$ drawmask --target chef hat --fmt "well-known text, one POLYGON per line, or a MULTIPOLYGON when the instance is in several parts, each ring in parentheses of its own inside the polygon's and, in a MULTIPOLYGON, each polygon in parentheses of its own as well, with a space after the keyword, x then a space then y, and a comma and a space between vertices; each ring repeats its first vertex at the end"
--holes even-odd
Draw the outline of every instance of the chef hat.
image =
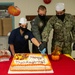
POLYGON ((57 3, 56 6, 56 11, 60 11, 64 10, 64 3, 57 3))
POLYGON ((27 19, 24 17, 20 18, 20 19, 19 23, 23 24, 27 24, 27 19))

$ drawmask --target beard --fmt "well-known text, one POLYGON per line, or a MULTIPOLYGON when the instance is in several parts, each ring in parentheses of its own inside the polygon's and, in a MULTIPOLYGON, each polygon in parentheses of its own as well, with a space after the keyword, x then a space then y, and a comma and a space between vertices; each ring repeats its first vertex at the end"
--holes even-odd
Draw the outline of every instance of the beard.
POLYGON ((65 17, 65 14, 61 15, 56 15, 59 19, 63 21, 65 17))
POLYGON ((20 26, 20 28, 22 31, 27 32, 27 28, 24 28, 20 26))
POLYGON ((38 14, 39 18, 44 21, 46 16, 47 15, 40 16, 42 15, 38 14))

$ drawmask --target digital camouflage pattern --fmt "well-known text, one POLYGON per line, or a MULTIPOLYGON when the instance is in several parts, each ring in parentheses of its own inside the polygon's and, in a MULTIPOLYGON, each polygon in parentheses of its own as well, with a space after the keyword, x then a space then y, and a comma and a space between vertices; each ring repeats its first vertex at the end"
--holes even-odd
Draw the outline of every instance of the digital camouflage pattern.
MULTIPOLYGON (((38 17, 40 16, 36 16, 30 23, 31 23, 31 30, 35 38, 40 42, 42 42, 42 32, 44 28, 45 27, 47 22, 49 18, 46 16, 45 15, 45 19, 43 21, 38 17)), ((37 47, 33 44, 32 47, 32 52, 35 53, 40 53, 37 47)), ((47 52, 47 41, 46 43, 46 54, 47 52)))
POLYGON ((51 30, 53 29, 54 30, 53 33, 52 46, 52 51, 54 49, 55 45, 57 45, 62 48, 62 53, 67 54, 71 54, 71 43, 74 42, 75 42, 75 19, 72 15, 68 14, 65 13, 65 16, 64 21, 62 21, 59 19, 58 18, 56 15, 50 18, 48 22, 47 23, 47 24, 42 33, 42 40, 44 41, 48 41, 48 38, 51 30))
POLYGON ((40 42, 42 41, 42 32, 44 28, 45 27, 48 20, 47 16, 46 18, 45 16, 45 21, 42 21, 39 17, 38 15, 37 17, 34 17, 36 18, 31 21, 31 30, 36 39, 40 42))

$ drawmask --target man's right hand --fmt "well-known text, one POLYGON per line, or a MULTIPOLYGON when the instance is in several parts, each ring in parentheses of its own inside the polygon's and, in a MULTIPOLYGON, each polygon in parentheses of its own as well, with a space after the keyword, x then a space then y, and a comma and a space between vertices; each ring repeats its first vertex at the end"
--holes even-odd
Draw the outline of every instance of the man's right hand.
POLYGON ((40 50, 41 54, 45 54, 46 52, 46 48, 44 48, 41 52, 40 50))
POLYGON ((41 53, 44 54, 45 54, 46 50, 46 43, 44 42, 40 44, 38 48, 41 53))

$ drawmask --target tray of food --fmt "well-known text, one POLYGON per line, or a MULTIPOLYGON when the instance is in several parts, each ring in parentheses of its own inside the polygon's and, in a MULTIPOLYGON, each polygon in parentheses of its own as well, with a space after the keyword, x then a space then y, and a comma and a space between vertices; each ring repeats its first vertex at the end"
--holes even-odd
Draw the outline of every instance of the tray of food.
POLYGON ((0 50, 0 62, 5 61, 9 61, 9 60, 11 56, 11 54, 9 50, 0 50))

